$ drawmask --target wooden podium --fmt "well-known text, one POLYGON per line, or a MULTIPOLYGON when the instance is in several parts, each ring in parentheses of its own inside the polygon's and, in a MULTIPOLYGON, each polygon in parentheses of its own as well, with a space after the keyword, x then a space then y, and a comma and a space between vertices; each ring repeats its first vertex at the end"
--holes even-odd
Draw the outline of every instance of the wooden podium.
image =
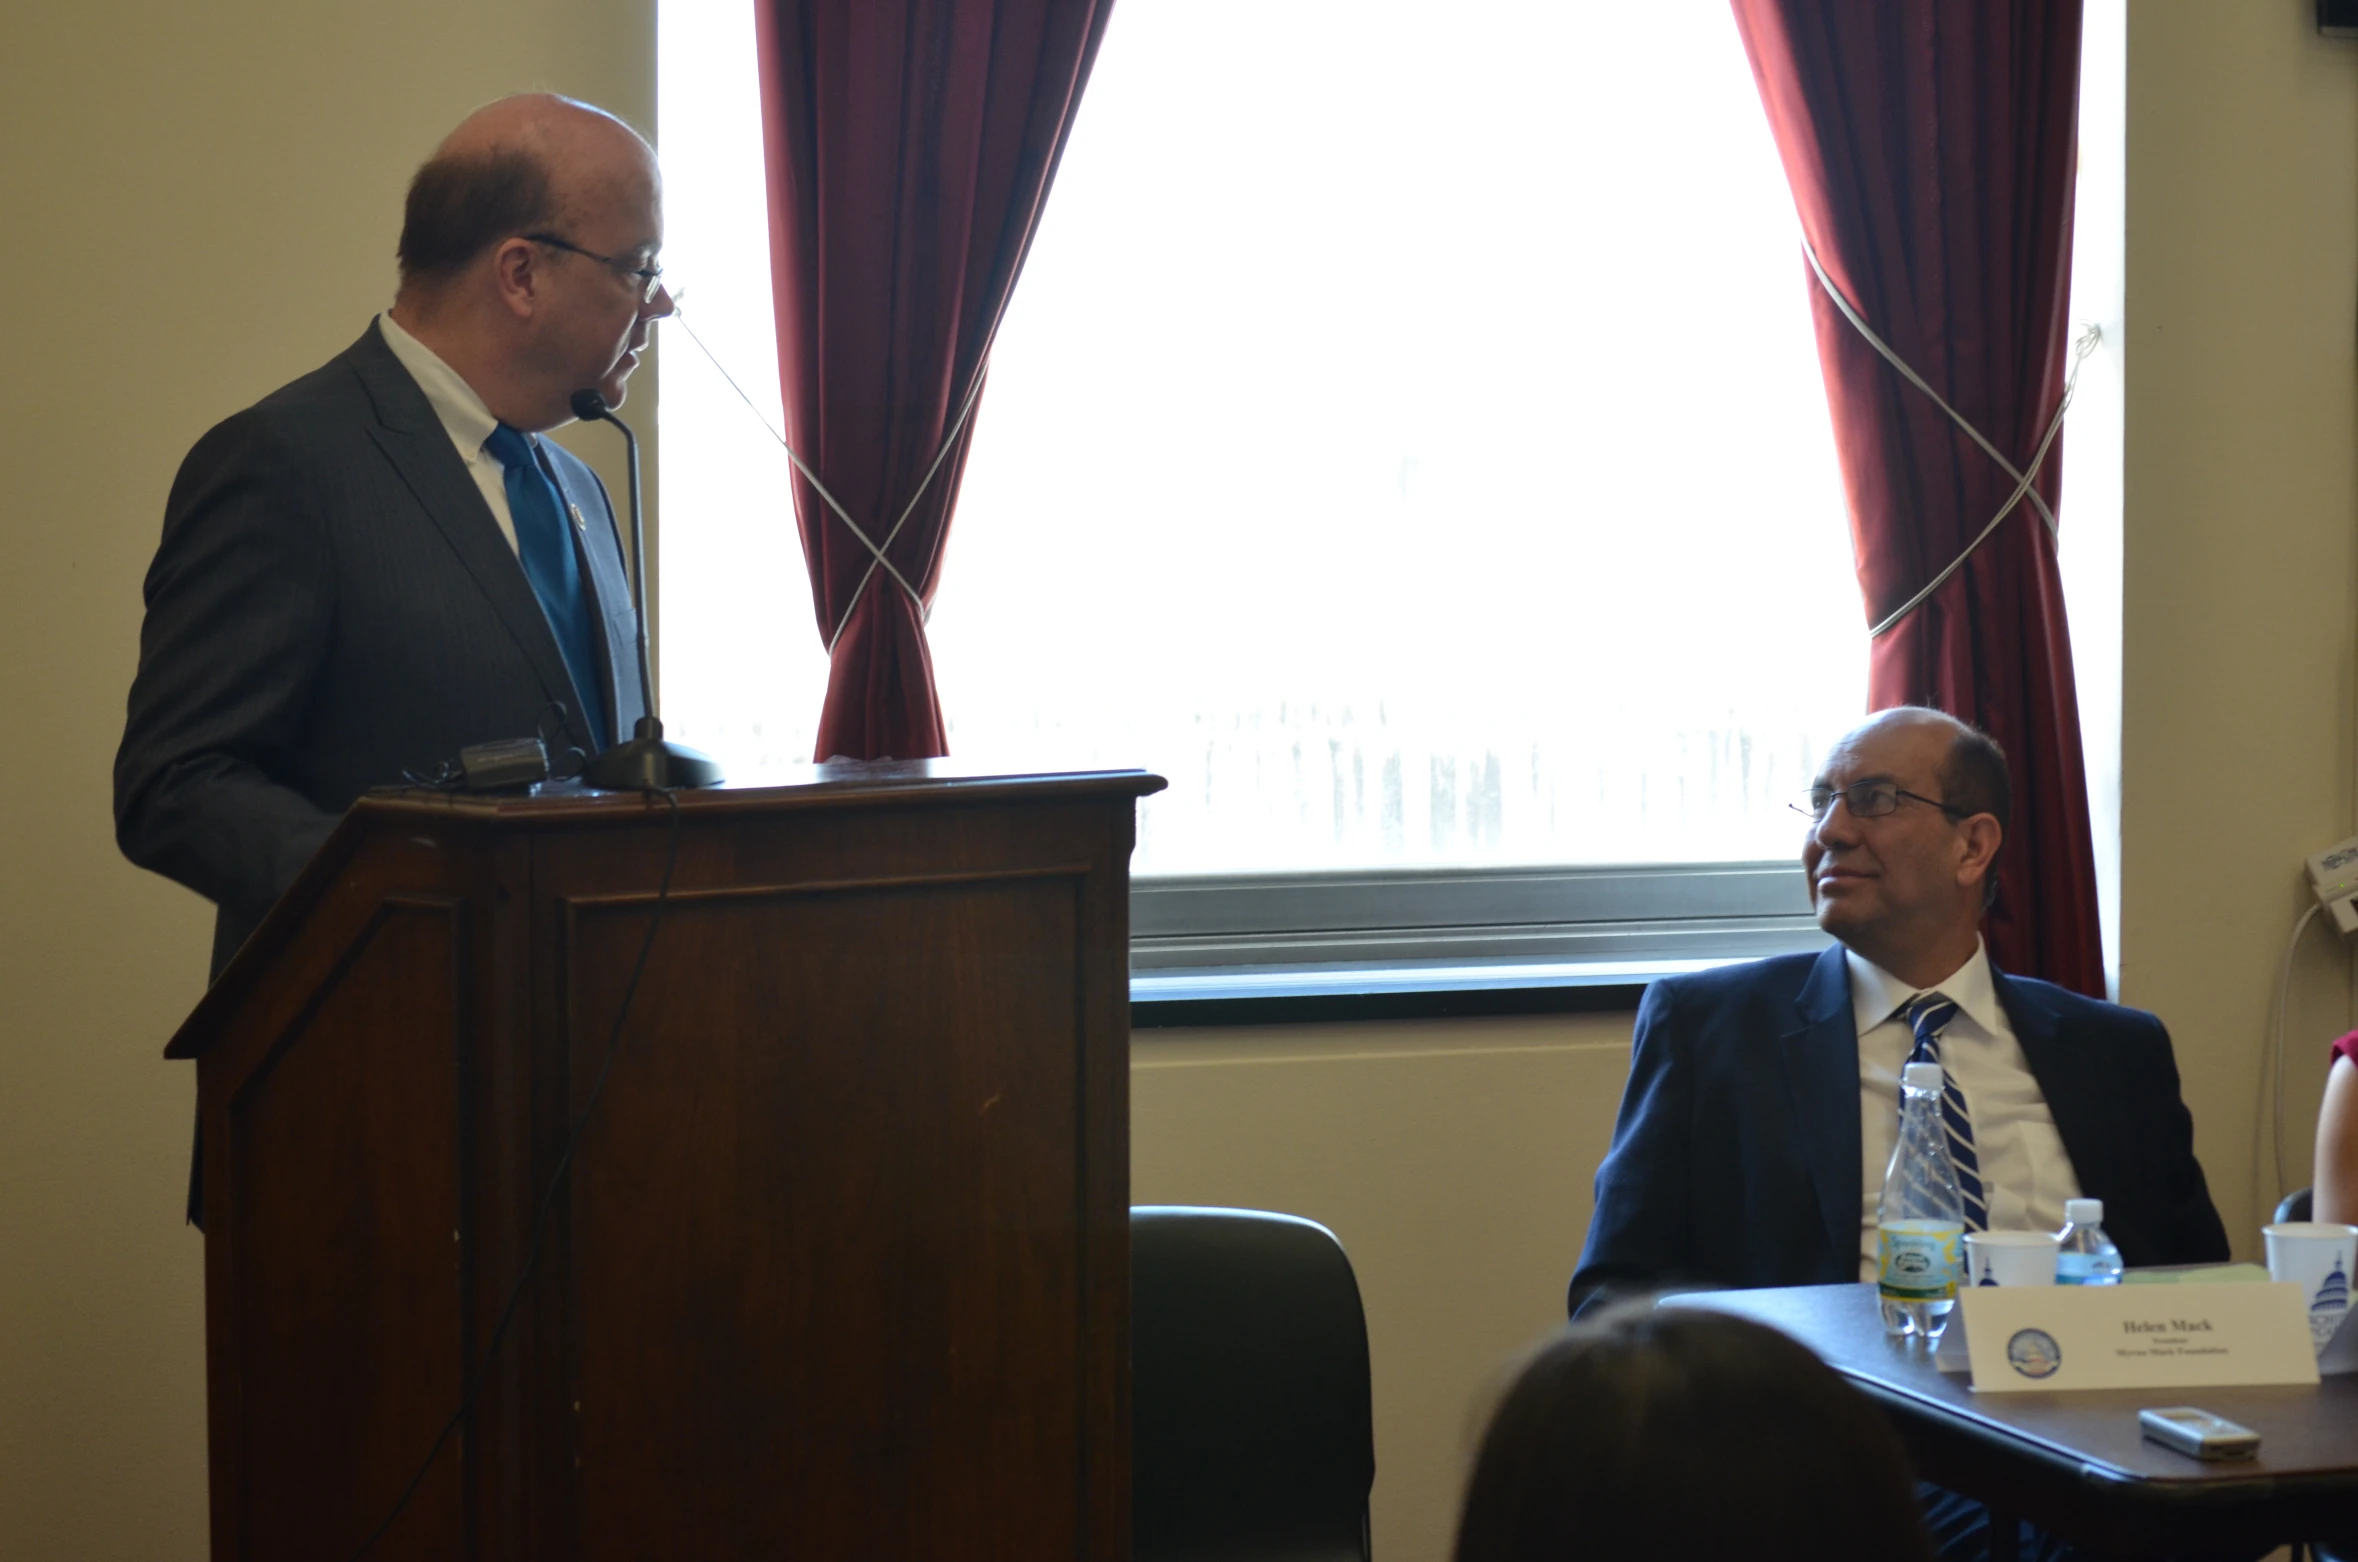
POLYGON ((800 785, 655 796, 578 792, 506 800, 408 791, 364 798, 202 1001, 168 1051, 198 1061, 206 1263, 212 1554, 217 1562, 342 1562, 425 1474, 370 1557, 456 1559, 1114 1559, 1128 1555, 1127 876, 1135 799, 1163 785, 1142 772, 989 778, 934 763, 815 767, 800 785), (612 1067, 561 1180, 558 1164, 610 1054, 612 1067), (427 1453, 472 1389, 473 1405, 428 1466, 427 1453), (543 1199, 549 1213, 519 1291, 543 1199))

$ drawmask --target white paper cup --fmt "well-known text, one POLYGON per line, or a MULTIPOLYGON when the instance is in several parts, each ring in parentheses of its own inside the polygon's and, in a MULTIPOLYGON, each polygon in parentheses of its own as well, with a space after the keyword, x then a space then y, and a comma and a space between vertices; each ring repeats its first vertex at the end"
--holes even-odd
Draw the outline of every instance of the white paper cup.
POLYGON ((2315 1348, 2322 1353, 2349 1309, 2354 1264, 2358 1264, 2358 1226, 2323 1222, 2293 1222, 2267 1225, 2264 1229, 2268 1268, 2272 1279, 2300 1286, 2315 1348))
POLYGON ((1965 1234, 1968 1283, 1975 1286, 2051 1286, 2056 1283, 2058 1264, 2057 1236, 2041 1231, 1984 1231, 1965 1234))

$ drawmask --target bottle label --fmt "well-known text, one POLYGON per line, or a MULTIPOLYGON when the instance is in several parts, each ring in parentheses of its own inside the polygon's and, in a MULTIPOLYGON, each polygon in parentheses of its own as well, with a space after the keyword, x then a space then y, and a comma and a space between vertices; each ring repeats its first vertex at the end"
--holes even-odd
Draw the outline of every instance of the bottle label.
POLYGON ((2068 1285, 2105 1284, 2117 1281, 2117 1273, 2108 1266, 2100 1266, 2097 1255, 2083 1252, 2066 1252, 2059 1255, 2057 1284, 2068 1285))
POLYGON ((1883 1299, 1906 1301, 1954 1301, 1961 1271, 1962 1223, 1930 1220, 1898 1220, 1879 1224, 1879 1294, 1883 1299))

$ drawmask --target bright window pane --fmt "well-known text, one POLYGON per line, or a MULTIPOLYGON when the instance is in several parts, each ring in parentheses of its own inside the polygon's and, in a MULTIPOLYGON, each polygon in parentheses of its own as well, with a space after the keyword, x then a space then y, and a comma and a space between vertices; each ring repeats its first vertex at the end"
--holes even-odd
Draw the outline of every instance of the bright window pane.
POLYGON ((716 755, 734 780, 811 758, 827 667, 791 506, 787 463, 773 431, 783 426, 776 358, 752 7, 706 0, 661 0, 659 7, 659 130, 665 182, 665 274, 677 278, 683 318, 754 405, 750 406, 685 331, 666 325, 659 334, 661 536, 658 568, 661 698, 667 734, 716 755))
MULTIPOLYGON (((955 754, 1022 765, 1144 765, 1173 783, 1141 809, 1139 874, 1786 858, 1798 840, 1786 803, 1863 706, 1865 641, 1791 206, 1725 0, 1605 7, 1499 0, 1445 7, 1332 0, 1121 0, 995 356, 930 632, 955 754)), ((681 734, 729 757, 806 756, 824 674, 774 443, 676 333, 664 350, 664 693, 681 734)), ((747 47, 698 6, 663 8, 670 267, 691 279, 695 327, 776 416, 747 47)))

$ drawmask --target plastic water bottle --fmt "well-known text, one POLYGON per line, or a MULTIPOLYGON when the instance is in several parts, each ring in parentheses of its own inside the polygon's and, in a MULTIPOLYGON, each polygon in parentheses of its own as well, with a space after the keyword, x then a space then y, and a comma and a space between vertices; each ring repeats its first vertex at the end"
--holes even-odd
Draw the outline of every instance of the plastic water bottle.
POLYGON ((2066 1285, 2119 1285, 2124 1267, 2119 1251, 2102 1229, 2103 1207, 2100 1199, 2080 1198, 2066 1201, 2066 1222, 2058 1234, 2057 1284, 2066 1285))
POLYGON ((1918 1062, 1904 1066, 1901 1123, 1898 1143, 1884 1181, 1878 1212, 1878 1286, 1882 1316, 1887 1334, 1937 1343, 1954 1305, 1962 1269, 1963 1204, 1941 1115, 1943 1072, 1938 1063, 1918 1062))

